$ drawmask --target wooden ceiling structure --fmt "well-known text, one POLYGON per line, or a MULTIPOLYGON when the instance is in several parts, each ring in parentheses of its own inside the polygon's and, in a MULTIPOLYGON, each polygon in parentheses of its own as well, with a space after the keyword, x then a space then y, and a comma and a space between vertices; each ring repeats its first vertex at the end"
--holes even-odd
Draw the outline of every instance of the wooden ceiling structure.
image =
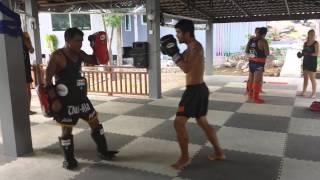
MULTIPOLYGON (((180 17, 187 17, 195 19, 212 21, 214 23, 241 22, 258 21, 294 20, 315 19, 320 19, 320 0, 160 0, 160 9, 162 13, 169 14, 180 17)), ((39 11, 60 12, 86 11, 94 9, 126 9, 145 4, 145 0, 38 0, 39 11)), ((22 8, 25 0, 18 0, 16 4, 17 7, 22 8)))

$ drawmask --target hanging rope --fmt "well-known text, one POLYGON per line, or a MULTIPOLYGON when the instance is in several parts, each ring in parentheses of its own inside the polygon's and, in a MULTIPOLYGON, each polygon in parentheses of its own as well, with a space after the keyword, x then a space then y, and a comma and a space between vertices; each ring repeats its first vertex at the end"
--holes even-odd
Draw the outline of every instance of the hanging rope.
POLYGON ((2 34, 6 34, 15 37, 20 36, 22 33, 20 16, 16 13, 11 10, 7 7, 1 2, 0 3, 0 12, 4 14, 3 15, 8 17, 12 19, 13 20, 0 20, 0 33, 2 34))

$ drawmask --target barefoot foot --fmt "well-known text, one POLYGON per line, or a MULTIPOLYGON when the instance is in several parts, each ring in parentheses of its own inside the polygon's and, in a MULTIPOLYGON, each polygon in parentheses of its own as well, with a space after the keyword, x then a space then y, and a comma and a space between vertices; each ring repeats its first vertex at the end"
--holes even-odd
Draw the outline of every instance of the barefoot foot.
POLYGON ((211 160, 224 160, 226 158, 224 154, 219 154, 213 153, 215 154, 208 155, 208 159, 211 160))
POLYGON ((190 164, 189 158, 180 158, 178 161, 171 165, 171 167, 177 170, 181 170, 182 169, 189 164, 190 164))

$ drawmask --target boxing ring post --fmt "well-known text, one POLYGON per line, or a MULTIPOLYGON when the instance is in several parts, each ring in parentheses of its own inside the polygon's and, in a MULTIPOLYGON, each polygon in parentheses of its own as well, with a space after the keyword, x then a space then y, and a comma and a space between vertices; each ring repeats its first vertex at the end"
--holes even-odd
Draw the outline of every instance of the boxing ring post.
MULTIPOLYGON (((30 153, 33 151, 32 146, 30 124, 28 113, 27 104, 26 79, 23 59, 22 39, 20 34, 17 37, 8 35, 8 33, 1 33, 0 36, 0 104, 0 119, 2 131, 3 147, 4 154, 10 156, 15 157, 30 153)), ((19 24, 18 19, 20 19, 18 15, 14 15, 9 9, 8 14, 0 13, 0 20, 8 20, 15 23, 18 28, 19 24)), ((5 6, 4 8, 9 7, 9 0, 2 0, 0 3, 5 6)))
POLYGON ((148 57, 149 63, 148 71, 149 75, 149 97, 152 98, 157 98, 155 99, 161 98, 161 73, 160 52, 160 1, 148 0, 146 2, 147 24, 147 29, 149 48, 149 53, 148 57))
POLYGON ((212 75, 213 73, 213 25, 212 21, 208 21, 207 27, 208 25, 208 27, 206 31, 206 46, 205 64, 205 75, 212 75))

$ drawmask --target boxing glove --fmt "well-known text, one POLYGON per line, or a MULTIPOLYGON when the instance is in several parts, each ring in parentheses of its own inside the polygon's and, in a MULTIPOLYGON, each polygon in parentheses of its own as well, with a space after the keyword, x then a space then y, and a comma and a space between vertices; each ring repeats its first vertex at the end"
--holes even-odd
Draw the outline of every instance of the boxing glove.
POLYGON ((161 36, 160 43, 160 48, 163 54, 170 56, 175 63, 177 63, 182 59, 179 48, 178 48, 176 39, 175 39, 173 35, 169 34, 170 35, 166 35, 162 37, 161 36))
POLYGON ((299 53, 298 51, 297 56, 299 58, 303 57, 303 55, 300 51, 299 53))

